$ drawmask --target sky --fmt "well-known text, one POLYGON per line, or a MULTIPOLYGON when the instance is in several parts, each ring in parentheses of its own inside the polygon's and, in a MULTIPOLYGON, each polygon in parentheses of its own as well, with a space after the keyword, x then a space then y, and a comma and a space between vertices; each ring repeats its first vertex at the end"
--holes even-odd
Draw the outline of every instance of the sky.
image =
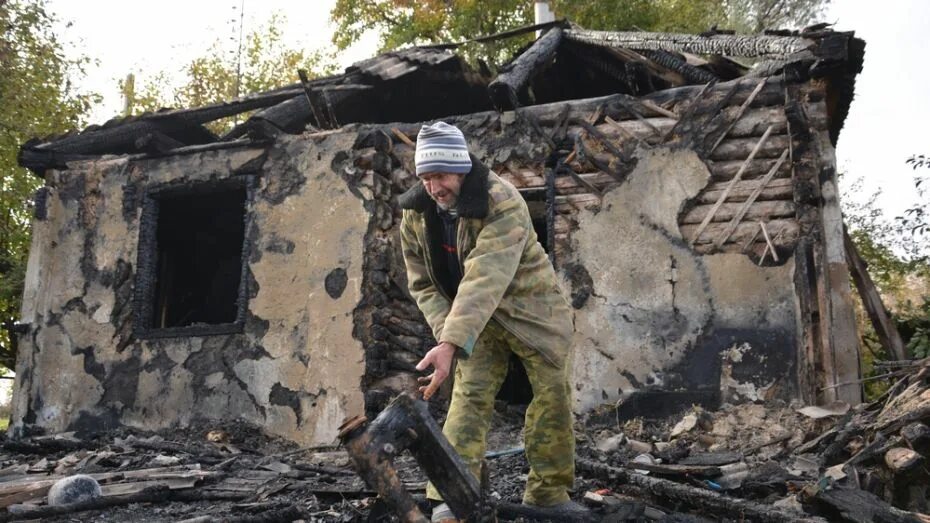
MULTIPOLYGON (((99 60, 80 87, 100 93, 105 101, 91 115, 91 123, 101 123, 119 112, 122 103, 116 82, 131 71, 139 81, 160 71, 174 72, 194 57, 201 56, 217 39, 234 46, 241 11, 245 12, 243 33, 265 21, 275 12, 284 13, 288 23, 283 29, 283 38, 290 46, 313 50, 332 50, 330 40, 334 30, 328 19, 334 0, 199 0, 162 0, 158 2, 132 2, 105 0, 50 0, 50 10, 72 25, 57 32, 65 38, 68 53, 82 53, 99 60)), ((836 23, 836 30, 852 30, 866 41, 865 65, 855 84, 856 95, 837 146, 837 167, 844 175, 843 185, 862 177, 863 190, 845 197, 863 200, 876 191, 883 191, 878 203, 889 217, 897 216, 916 201, 912 180, 914 172, 904 161, 913 154, 930 154, 923 122, 930 120, 930 99, 927 95, 930 72, 924 65, 924 35, 930 15, 930 2, 923 0, 895 0, 894 16, 889 16, 886 3, 867 0, 834 0, 823 19, 836 23)), ((375 35, 369 34, 358 44, 337 56, 341 67, 373 55, 378 47, 375 35)))

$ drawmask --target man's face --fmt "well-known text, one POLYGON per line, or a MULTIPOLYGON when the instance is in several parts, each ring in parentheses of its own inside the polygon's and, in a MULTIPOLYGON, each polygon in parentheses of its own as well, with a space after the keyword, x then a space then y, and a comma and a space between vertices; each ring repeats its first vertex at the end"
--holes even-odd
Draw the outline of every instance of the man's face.
POLYGON ((428 193, 441 209, 448 210, 455 207, 457 202, 465 174, 434 172, 421 174, 419 177, 423 183, 428 193))

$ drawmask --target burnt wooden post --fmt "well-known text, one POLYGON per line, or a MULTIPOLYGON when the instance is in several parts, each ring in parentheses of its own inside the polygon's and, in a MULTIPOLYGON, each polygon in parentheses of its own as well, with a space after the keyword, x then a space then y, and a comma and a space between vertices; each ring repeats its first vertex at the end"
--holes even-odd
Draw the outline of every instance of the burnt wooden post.
POLYGON ((881 344, 892 358, 900 361, 908 358, 903 341, 889 314, 873 281, 867 270, 867 264, 861 257, 847 231, 844 226, 844 242, 847 260, 850 267, 853 280, 858 290, 864 306, 881 344))
POLYGON ((537 40, 532 46, 511 63, 510 68, 501 74, 488 85, 489 94, 495 106, 500 110, 513 109, 519 92, 530 80, 542 65, 548 63, 554 57, 562 37, 562 29, 556 27, 537 40))
POLYGON ((483 510, 480 484, 443 435, 439 426, 429 414, 427 403, 407 393, 399 396, 370 423, 363 417, 356 417, 345 422, 340 428, 339 438, 347 448, 355 469, 370 487, 377 491, 387 504, 407 522, 427 522, 427 518, 420 512, 412 498, 404 489, 391 463, 392 459, 406 449, 410 452, 459 519, 477 519, 483 510))

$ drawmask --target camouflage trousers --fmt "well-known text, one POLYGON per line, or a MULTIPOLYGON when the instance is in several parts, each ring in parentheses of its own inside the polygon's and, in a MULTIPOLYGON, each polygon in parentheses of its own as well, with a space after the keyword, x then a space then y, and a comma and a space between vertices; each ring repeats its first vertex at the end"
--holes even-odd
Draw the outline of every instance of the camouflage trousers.
MULTIPOLYGON (((523 502, 539 506, 549 506, 569 500, 568 490, 573 487, 575 443, 571 407, 571 390, 568 378, 569 367, 567 363, 559 368, 550 363, 535 350, 526 346, 492 319, 480 336, 469 359, 458 359, 455 371, 451 403, 442 432, 476 477, 480 477, 481 464, 486 448, 486 438, 493 412, 495 397, 506 377, 511 352, 519 357, 527 373, 533 392, 533 398, 526 412, 523 436, 526 454, 530 467, 523 502)), ((441 496, 430 483, 427 488, 427 498, 440 501, 441 496)))

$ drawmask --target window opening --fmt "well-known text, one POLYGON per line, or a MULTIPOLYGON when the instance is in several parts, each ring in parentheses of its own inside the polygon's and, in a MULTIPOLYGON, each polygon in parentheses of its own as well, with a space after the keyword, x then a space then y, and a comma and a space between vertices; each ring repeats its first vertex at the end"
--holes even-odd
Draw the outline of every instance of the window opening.
POLYGON ((231 327, 241 330, 245 304, 240 298, 244 283, 243 256, 245 242, 247 189, 241 180, 196 190, 182 191, 174 188, 153 192, 146 199, 140 242, 140 279, 137 291, 137 330, 141 335, 160 336, 232 332, 231 327))

